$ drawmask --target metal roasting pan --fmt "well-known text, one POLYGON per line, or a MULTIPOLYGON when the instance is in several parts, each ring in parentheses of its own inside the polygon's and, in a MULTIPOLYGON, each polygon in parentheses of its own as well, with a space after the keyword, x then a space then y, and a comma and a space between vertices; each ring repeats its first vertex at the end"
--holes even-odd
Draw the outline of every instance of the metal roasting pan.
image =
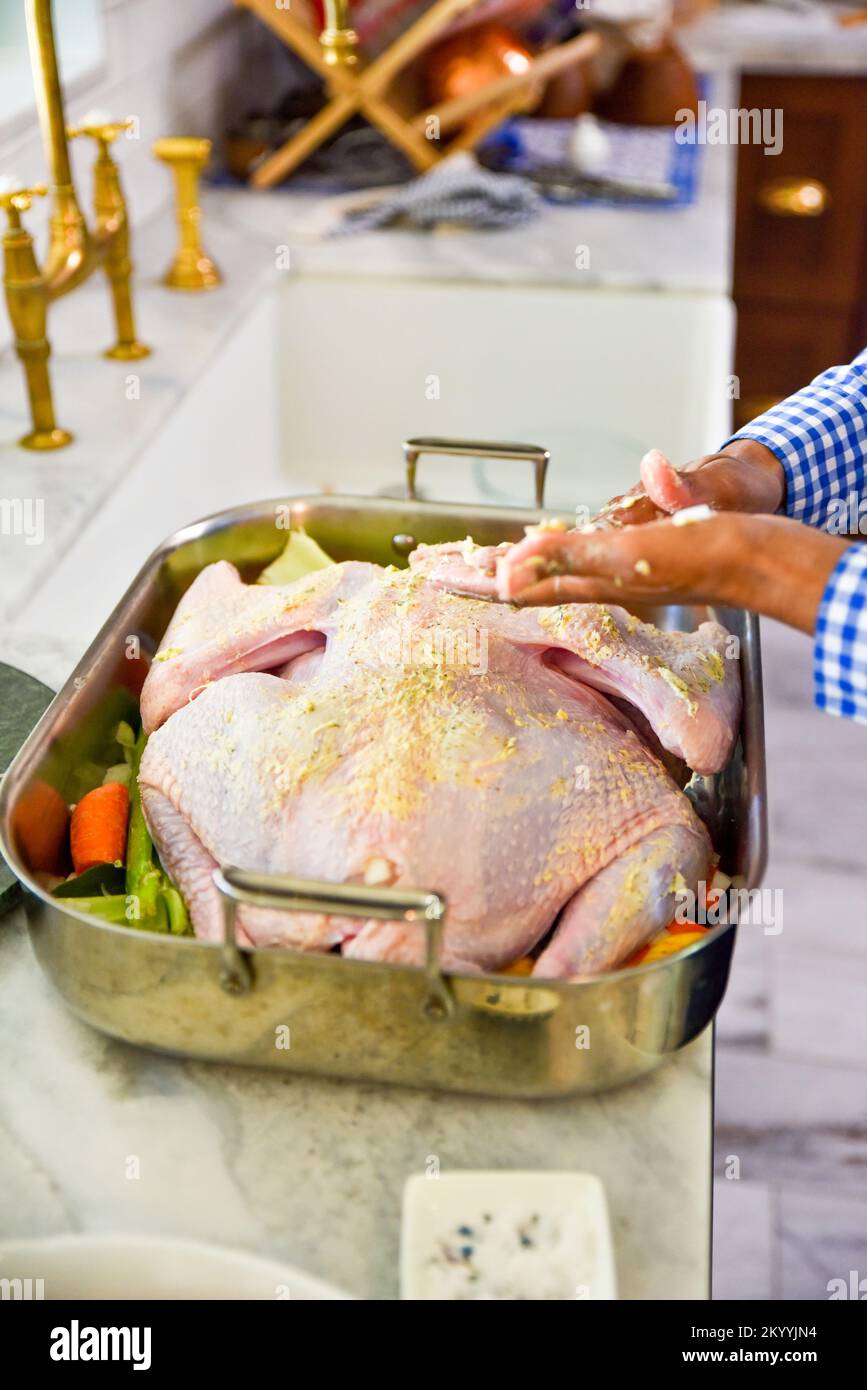
MULTIPOLYGON (((275 519, 302 525, 335 559, 401 563, 413 545, 472 537, 482 545, 520 537, 541 511, 419 501, 415 495, 415 469, 420 452, 527 458, 535 464, 537 504, 541 504, 547 453, 527 446, 424 440, 407 443, 408 498, 296 496, 232 509, 206 518, 173 534, 150 557, 13 762, 0 788, 0 848, 23 883, 29 932, 38 961, 72 1010, 95 1028, 127 1042, 186 1057, 490 1095, 540 1098, 603 1090, 637 1078, 700 1034, 712 1020, 726 989, 736 927, 719 925, 700 944, 665 960, 576 982, 442 973, 436 959, 450 885, 419 885, 419 891, 382 890, 269 877, 226 866, 216 877, 226 903, 226 941, 221 945, 107 924, 74 911, 74 900, 55 900, 38 885, 15 844, 16 806, 35 782, 46 780, 68 800, 74 770, 88 760, 111 762, 111 734, 120 718, 138 719, 137 702, 128 689, 128 637, 139 635, 143 650, 155 650, 181 595, 205 565, 226 558, 250 579, 280 553, 287 537, 275 519), (236 902, 424 922, 427 933, 427 965, 421 969, 271 949, 237 949, 232 938, 236 902)), ((741 731, 733 758, 721 775, 694 780, 692 794, 713 836, 723 869, 749 889, 760 883, 766 853, 766 799, 759 633, 755 616, 723 608, 715 616, 740 638, 744 705, 741 731)), ((642 613, 662 627, 692 628, 708 614, 705 609, 663 608, 642 613)))

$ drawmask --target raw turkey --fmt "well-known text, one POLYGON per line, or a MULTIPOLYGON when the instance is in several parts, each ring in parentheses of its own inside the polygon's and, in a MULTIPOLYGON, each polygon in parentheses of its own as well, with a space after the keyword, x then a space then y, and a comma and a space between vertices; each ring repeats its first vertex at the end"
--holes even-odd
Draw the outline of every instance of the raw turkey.
MULTIPOLYGON (((142 802, 162 863, 186 898, 197 936, 214 941, 222 936, 221 902, 210 875, 217 864, 338 882, 413 887, 441 892, 448 901, 442 960, 450 970, 494 971, 546 941, 535 963, 536 976, 571 977, 602 972, 619 964, 672 918, 675 889, 708 877, 714 858, 707 831, 658 756, 663 748, 700 772, 720 770, 729 757, 739 720, 740 678, 722 626, 706 621, 693 633, 663 632, 620 609, 592 604, 522 610, 450 593, 432 582, 455 549, 422 547, 406 571, 355 562, 338 564, 285 587, 246 585, 228 562, 211 565, 199 575, 179 604, 144 686, 141 715, 150 736, 141 765, 142 802)), ((421 927, 243 907, 237 915, 240 942, 321 952, 337 947, 349 958, 417 964, 424 958, 421 927)))

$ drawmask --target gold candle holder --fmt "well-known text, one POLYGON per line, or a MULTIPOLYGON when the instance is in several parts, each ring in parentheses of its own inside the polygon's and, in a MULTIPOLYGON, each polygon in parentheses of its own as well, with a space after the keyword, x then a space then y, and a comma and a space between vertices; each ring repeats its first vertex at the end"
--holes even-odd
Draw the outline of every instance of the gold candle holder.
POLYGON ((199 176, 210 158, 211 144, 209 139, 190 137, 164 137, 155 142, 152 148, 154 156, 171 168, 175 183, 179 245, 173 262, 161 282, 174 290, 199 291, 210 289, 221 283, 221 276, 215 264, 202 248, 200 237, 201 209, 198 203, 199 176))

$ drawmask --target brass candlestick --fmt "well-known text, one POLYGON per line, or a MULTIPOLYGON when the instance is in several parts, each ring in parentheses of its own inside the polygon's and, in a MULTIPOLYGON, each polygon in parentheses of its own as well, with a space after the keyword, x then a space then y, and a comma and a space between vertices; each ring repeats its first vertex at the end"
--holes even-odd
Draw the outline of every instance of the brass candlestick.
POLYGON ((156 141, 152 147, 154 156, 171 168, 175 183, 179 244, 173 263, 163 278, 163 283, 170 288, 187 291, 200 291, 213 288, 221 282, 221 276, 215 264, 202 248, 200 237, 201 209, 198 203, 199 178, 210 157, 211 143, 209 139, 190 137, 165 137, 156 141))

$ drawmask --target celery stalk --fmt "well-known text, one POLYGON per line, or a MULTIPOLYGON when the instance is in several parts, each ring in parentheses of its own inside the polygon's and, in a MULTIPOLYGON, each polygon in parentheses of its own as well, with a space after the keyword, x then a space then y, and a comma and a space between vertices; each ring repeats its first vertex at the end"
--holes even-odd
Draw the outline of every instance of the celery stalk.
POLYGON ((99 917, 108 922, 122 924, 127 923, 126 912, 127 900, 125 895, 102 895, 93 897, 71 898, 63 900, 77 911, 99 917))
POLYGON ((179 935, 189 934, 191 930, 190 919, 182 896, 154 861, 154 848, 144 817, 138 778, 141 759, 148 738, 142 728, 132 751, 130 781, 130 810, 126 862, 126 895, 138 899, 139 916, 129 923, 146 930, 160 930, 179 935))
POLYGON ((144 817, 138 780, 139 768, 147 737, 143 728, 136 741, 131 764, 130 789, 130 809, 126 861, 126 894, 138 898, 140 919, 155 915, 161 878, 160 871, 155 868, 153 860, 153 844, 144 817))
POLYGON ((160 894, 168 915, 168 929, 172 934, 184 935, 189 933, 191 925, 183 897, 173 885, 167 883, 160 894))

